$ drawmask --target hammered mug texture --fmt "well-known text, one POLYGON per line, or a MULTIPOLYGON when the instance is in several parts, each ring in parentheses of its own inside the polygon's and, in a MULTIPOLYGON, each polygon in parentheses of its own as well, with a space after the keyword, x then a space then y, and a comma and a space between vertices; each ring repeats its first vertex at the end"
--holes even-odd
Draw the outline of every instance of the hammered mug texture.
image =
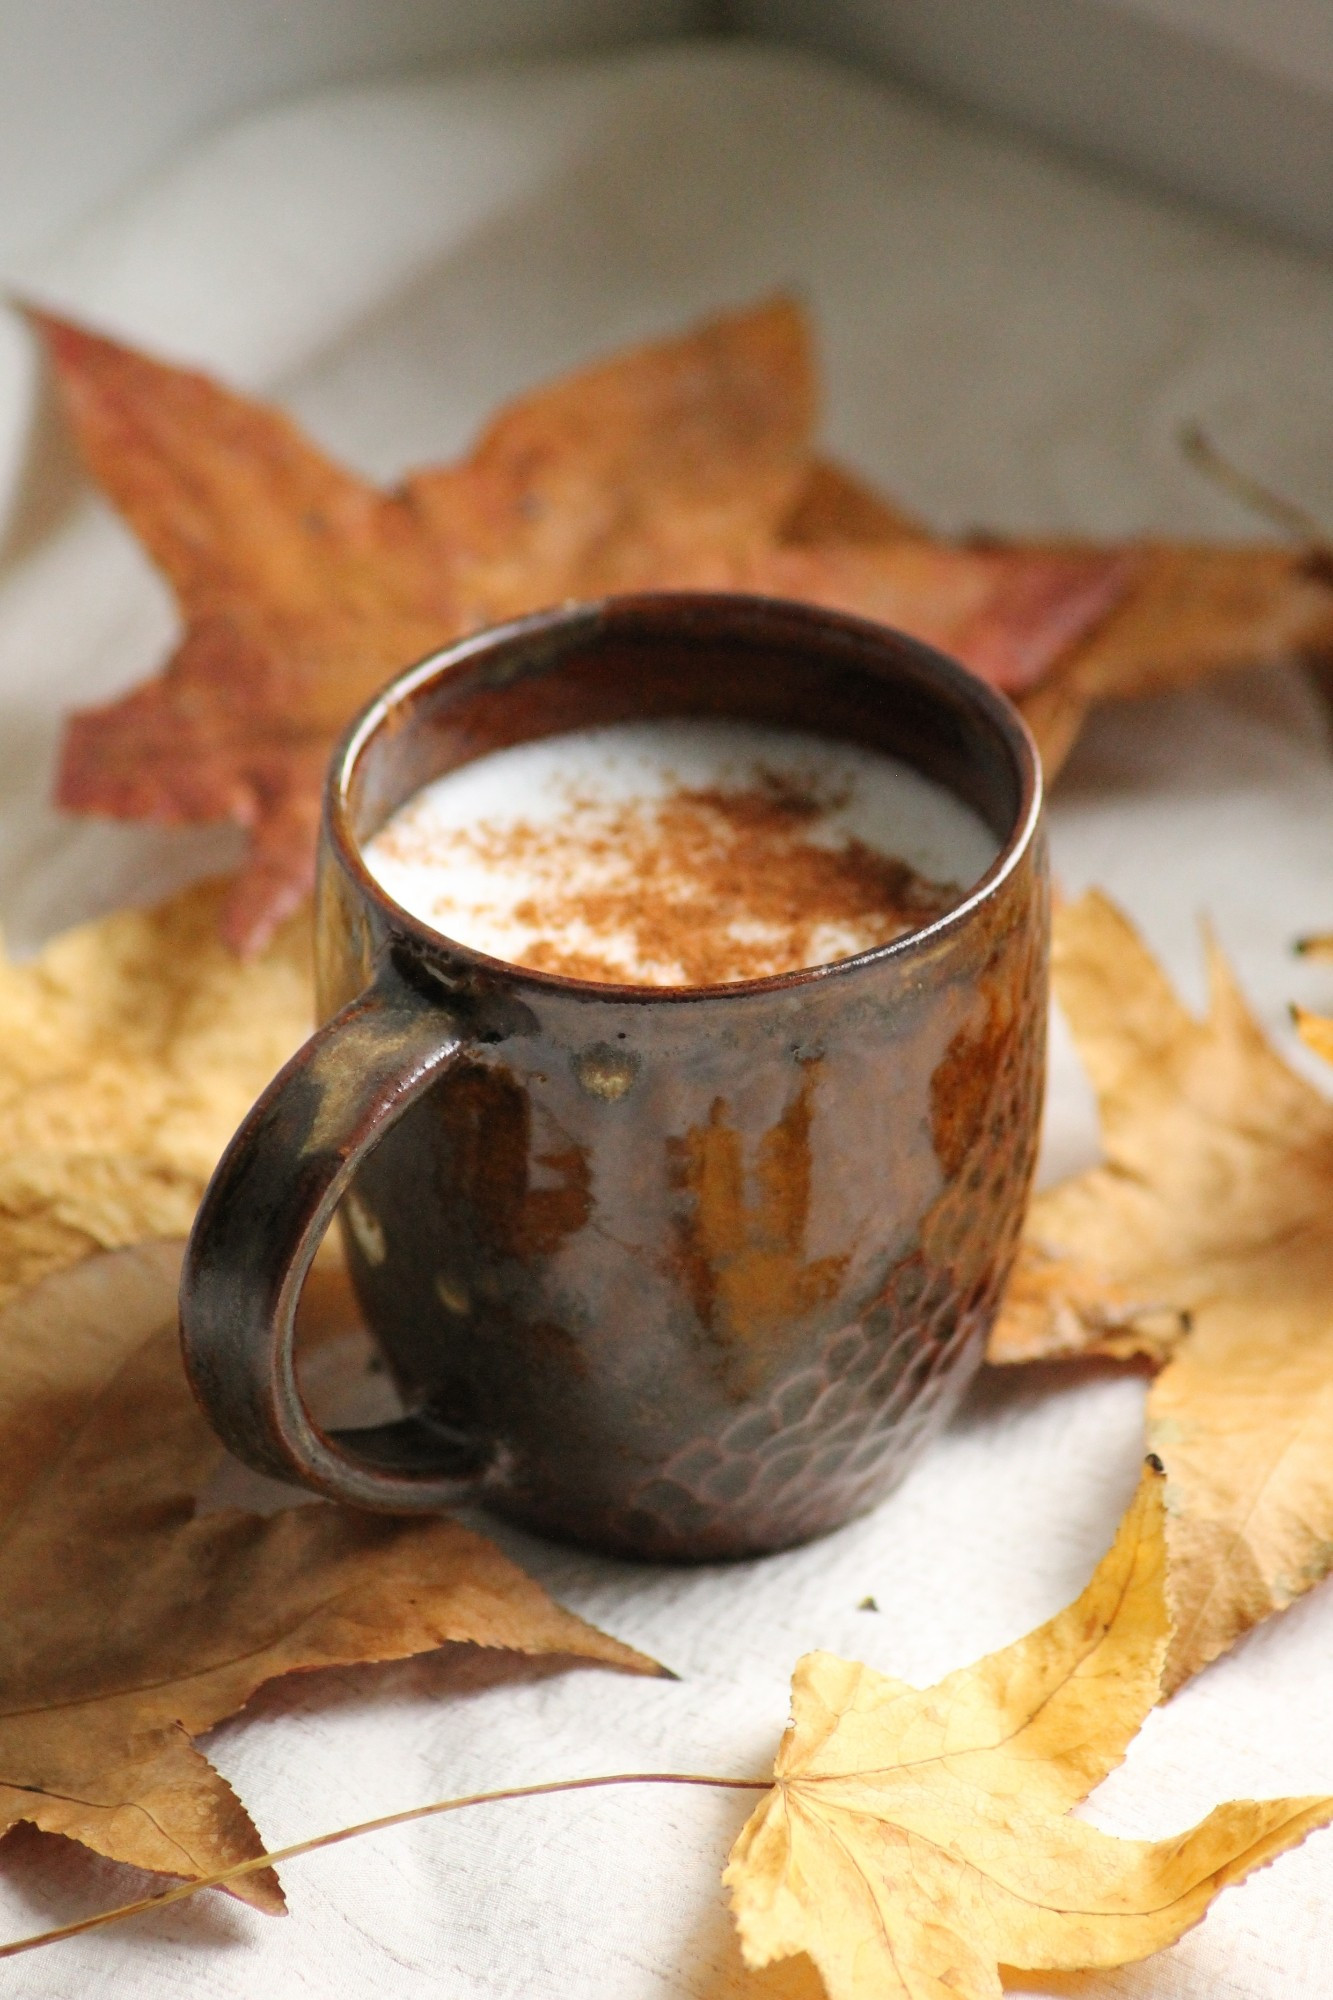
POLYGON ((1036 751, 1009 706, 953 663, 882 627, 757 598, 632 598, 542 615, 465 642, 399 678, 352 727, 330 773, 316 919, 321 1030, 256 1107, 215 1176, 193 1235, 181 1296, 186 1359, 205 1406, 228 1444, 250 1463, 363 1506, 440 1507, 467 1493, 538 1530, 635 1557, 701 1560, 775 1550, 826 1531, 879 1500, 947 1417, 975 1371, 1015 1252, 1033 1168, 1042 1098, 1048 953, 1046 868, 1036 751), (359 847, 421 783, 490 749, 600 722, 703 713, 816 730, 894 752, 961 795, 995 830, 998 860, 956 909, 894 943, 833 965, 731 987, 664 989, 599 985, 506 965, 444 938, 396 906, 366 871, 359 847), (368 1433, 326 1434, 301 1405, 291 1359, 291 1315, 308 1260, 338 1204, 352 1278, 410 1415, 368 1433))

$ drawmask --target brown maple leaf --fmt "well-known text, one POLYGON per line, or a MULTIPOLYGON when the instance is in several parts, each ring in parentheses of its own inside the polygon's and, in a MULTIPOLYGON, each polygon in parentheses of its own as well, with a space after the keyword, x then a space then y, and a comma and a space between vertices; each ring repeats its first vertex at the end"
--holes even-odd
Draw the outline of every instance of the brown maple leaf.
MULTIPOLYGON (((1048 777, 1064 762, 1091 708, 1107 699, 1147 695, 1189 685, 1221 671, 1299 661, 1323 674, 1333 670, 1333 569, 1324 550, 1267 543, 1218 545, 1145 541, 1125 548, 1133 569, 1132 586, 1106 618, 1061 659, 1055 672, 1025 695, 1019 705, 1040 746, 1048 777)), ((1083 544, 1056 544, 1051 553, 1076 555, 1083 544)))
POLYGON ((1303 660, 1325 681, 1333 674, 1333 567, 1323 543, 1211 545, 1144 540, 1109 546, 1087 542, 1032 542, 979 535, 951 544, 841 467, 818 462, 780 535, 781 547, 743 554, 732 572, 741 587, 768 589, 901 626, 952 653, 1014 697, 1038 742, 1048 780, 1056 775, 1091 709, 1104 700, 1153 694, 1232 669, 1303 660))
POLYGON ((810 335, 799 310, 782 300, 620 356, 519 399, 500 414, 460 464, 416 473, 386 492, 334 464, 278 411, 48 315, 38 314, 86 462, 174 587, 186 625, 185 639, 161 676, 105 708, 74 715, 66 733, 58 796, 69 809, 176 822, 231 818, 250 830, 251 849, 224 920, 232 944, 252 951, 310 886, 322 775, 333 740, 352 714, 394 672, 466 630, 571 598, 645 589, 735 589, 800 598, 893 624, 946 649, 1020 700, 1053 771, 1093 701, 1293 652, 1333 656, 1333 588, 1312 559, 1278 549, 1208 549, 942 540, 844 470, 809 455, 814 393, 810 335))
POLYGON ((827 545, 885 544, 903 537, 930 539, 926 524, 845 467, 828 459, 815 458, 779 531, 778 542, 791 547, 819 547, 827 545))
POLYGON ((1029 1213, 1021 1259, 989 1350, 993 1362, 1138 1352, 1163 1365, 1147 1398, 1147 1444, 1167 1468, 1169 1599, 1175 1630, 1165 1679, 1172 1688, 1231 1645, 1250 1626, 1293 1601, 1333 1568, 1333 1104, 1286 1065, 1264 1039, 1216 946, 1211 949, 1212 1007, 1203 1022, 1190 1015, 1124 916, 1095 893, 1057 913, 1054 930, 1054 984, 1098 1099, 1106 1163, 1037 1196, 1029 1213))
MULTIPOLYGON (((0 1831, 26 1820, 126 1863, 191 1879, 264 1851, 245 1807, 191 1739, 239 1709, 264 1682, 296 1670, 402 1658, 457 1640, 533 1654, 568 1655, 649 1674, 654 1664, 565 1611, 488 1542, 448 1518, 396 1520, 318 1503, 263 1517, 232 1510, 197 1513, 196 1497, 225 1456, 193 1400, 180 1363, 175 1314, 180 1245, 156 1244, 94 1257, 24 1293, 0 1312, 0 1803, 0 1831)), ((324 1274, 315 1313, 326 1329, 350 1313, 344 1285, 324 1274)), ((276 1878, 265 1872, 237 1889, 266 1909, 282 1907, 276 1878)))
POLYGON ((334 739, 358 707, 398 670, 464 631, 563 599, 671 580, 704 541, 714 551, 773 531, 796 503, 806 470, 814 388, 805 325, 795 307, 781 301, 605 363, 520 400, 497 418, 461 465, 415 474, 386 492, 333 463, 281 412, 47 314, 37 313, 86 462, 173 586, 186 634, 162 676, 107 707, 73 716, 66 735, 57 796, 69 809, 172 822, 232 819, 249 829, 252 849, 225 916, 226 935, 239 948, 255 950, 310 888, 323 773, 334 739))
POLYGON ((904 534, 882 544, 760 549, 739 558, 726 578, 732 587, 816 603, 897 627, 954 656, 981 678, 1017 698, 1057 669, 1057 663, 1112 613, 1134 583, 1134 561, 1119 551, 1050 552, 1019 547, 977 548, 904 534))
POLYGON ((386 493, 333 464, 282 413, 50 316, 38 314, 87 463, 174 586, 187 634, 162 676, 106 708, 73 716, 67 731, 58 796, 68 808, 171 821, 231 818, 250 829, 252 849, 225 918, 232 944, 254 950, 309 886, 323 772, 333 740, 355 709, 397 669, 463 631, 565 599, 647 588, 730 588, 801 597, 874 615, 948 647, 998 685, 1025 686, 1121 595, 1127 574, 1117 553, 979 552, 925 539, 899 511, 840 469, 808 456, 814 397, 809 335, 800 314, 784 301, 627 354, 524 397, 500 414, 460 465, 415 473, 386 493))
POLYGON ((745 1962, 755 1968, 804 1952, 815 1963, 831 2000, 1001 2000, 1000 1964, 1030 1971, 1107 1968, 1149 1956, 1199 1921, 1217 1893, 1333 1818, 1333 1799, 1318 1797, 1223 1804, 1189 1832, 1156 1842, 1116 1839, 1070 1813, 1117 1766, 1158 1697, 1167 1641, 1161 1480, 1149 1471, 1112 1547, 1079 1600, 1030 1635, 923 1691, 824 1652, 807 1655, 793 1675, 792 1720, 777 1755, 774 1783, 735 1843, 726 1871, 745 1962))
POLYGON ((980 538, 953 544, 933 538, 905 516, 873 513, 876 496, 827 469, 832 485, 812 481, 808 508, 793 515, 792 527, 805 546, 745 552, 729 572, 737 587, 766 590, 894 624, 946 650, 1014 698, 1038 742, 1048 781, 1061 767, 1092 708, 1102 701, 1157 693, 1233 669, 1302 660, 1322 673, 1333 672, 1333 572, 1323 551, 1266 544, 1221 546, 1143 541, 1112 546, 980 538))

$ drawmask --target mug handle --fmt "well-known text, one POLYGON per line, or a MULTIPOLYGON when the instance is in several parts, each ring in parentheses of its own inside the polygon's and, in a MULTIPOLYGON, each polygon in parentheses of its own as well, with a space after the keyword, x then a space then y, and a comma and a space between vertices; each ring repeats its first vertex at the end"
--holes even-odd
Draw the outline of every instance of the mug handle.
POLYGON ((495 1464, 498 1451, 423 1412, 370 1428, 324 1432, 314 1424, 299 1394, 293 1361, 294 1315, 309 1266, 358 1165, 383 1135, 470 1045, 458 1016, 438 999, 421 994, 387 954, 367 989, 315 1033, 276 1076, 232 1139, 205 1192, 187 1247, 180 1290, 180 1326, 186 1372, 213 1428, 236 1456, 258 1471, 303 1485, 355 1507, 398 1513, 439 1510, 475 1492, 495 1464))

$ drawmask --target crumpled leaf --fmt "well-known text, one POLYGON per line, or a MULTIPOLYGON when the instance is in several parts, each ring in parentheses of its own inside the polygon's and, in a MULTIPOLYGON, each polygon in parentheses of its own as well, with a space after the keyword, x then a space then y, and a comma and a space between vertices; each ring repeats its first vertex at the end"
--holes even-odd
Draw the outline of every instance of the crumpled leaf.
POLYGON ((23 1287, 93 1251, 187 1233, 208 1176, 250 1104, 307 1034, 313 1022, 313 949, 307 917, 292 919, 262 957, 241 965, 216 937, 223 885, 197 886, 152 910, 124 910, 59 936, 30 963, 0 963, 0 1304, 23 1287))
POLYGON ((310 887, 323 767, 341 726, 393 672, 467 630, 568 599, 641 589, 735 589, 797 597, 893 624, 952 651, 976 672, 1017 696, 1053 772, 1094 700, 1187 681, 1220 668, 1301 653, 1333 660, 1333 595, 1326 558, 1281 549, 940 539, 850 473, 810 454, 815 379, 809 331, 798 309, 782 299, 619 356, 522 397, 500 413, 460 464, 414 473, 385 491, 337 466, 278 411, 44 313, 32 316, 46 338, 86 462, 174 587, 186 634, 162 675, 106 707, 74 715, 66 734, 58 797, 68 809, 171 822, 232 819, 250 831, 250 853, 225 914, 226 935, 238 949, 255 950, 310 887))
POLYGON ((797 309, 783 300, 629 353, 518 400, 495 420, 460 465, 411 475, 396 489, 384 491, 332 462, 282 412, 47 314, 32 315, 46 339, 85 460, 173 586, 187 630, 162 676, 106 707, 77 714, 68 726, 57 796, 70 809, 169 822, 233 819, 251 832, 251 853, 225 914, 231 943, 254 950, 311 886, 323 772, 335 738, 359 706, 401 668, 469 629, 565 599, 666 581, 704 543, 715 550, 774 530, 796 503, 805 475, 814 388, 806 329, 797 309))
MULTIPOLYGON (((450 1518, 392 1519, 316 1502, 263 1517, 230 1509, 197 1514, 194 1501, 225 1456, 192 1398, 180 1360, 175 1311, 181 1245, 164 1243, 95 1257, 25 1293, 0 1312, 0 1779, 0 1831, 26 1820, 125 1863, 190 1879, 264 1851, 245 1807, 191 1739, 240 1708, 265 1681, 301 1669, 398 1659, 456 1640, 536 1654, 571 1655, 638 1672, 658 1672, 653 1663, 562 1609, 494 1547, 450 1518)), ((236 1890, 268 1910, 282 1907, 275 1877, 253 1874, 236 1890)), ((344 1290, 324 1275, 320 1306, 326 1322, 347 1311, 344 1290)))
POLYGON ((1025 1638, 922 1691, 826 1653, 807 1654, 794 1671, 791 1721, 775 1761, 775 1781, 736 1841, 725 1874, 746 1963, 756 1968, 803 1951, 815 1962, 831 2000, 999 2000, 1001 1964, 1029 1971, 1108 1967, 1147 1957, 1197 1923, 1217 1893, 1333 1818, 1333 1798, 1226 1803, 1189 1832, 1157 1843, 1117 1839, 1068 1814, 1119 1763, 1157 1696, 1167 1640, 1161 1479, 1149 1470, 1111 1548, 1078 1601, 1025 1638))
POLYGON ((1055 988, 1098 1098, 1106 1163, 1037 1196, 1030 1210, 1018 1272, 991 1341, 990 1359, 1005 1362, 1083 1353, 1140 1354, 1164 1364, 1148 1393, 1147 1444, 1167 1468, 1169 1605, 1175 1629, 1165 1679, 1172 1689, 1266 1616, 1284 1608, 1333 1568, 1333 1104, 1285 1064, 1263 1037, 1216 945, 1210 945, 1211 1005, 1203 1022, 1190 1015, 1124 916, 1094 893, 1056 914, 1054 934, 1055 988))

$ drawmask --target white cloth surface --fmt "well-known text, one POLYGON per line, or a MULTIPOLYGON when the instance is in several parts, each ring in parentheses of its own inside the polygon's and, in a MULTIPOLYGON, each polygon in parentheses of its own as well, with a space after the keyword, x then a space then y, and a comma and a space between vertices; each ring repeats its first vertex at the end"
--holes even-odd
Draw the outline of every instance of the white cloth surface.
MULTIPOLYGON (((827 358, 829 443, 944 526, 1249 534, 1253 524, 1182 463, 1176 427, 1199 418, 1236 457, 1333 524, 1333 270, 812 61, 753 48, 679 48, 603 62, 328 93, 223 132, 13 279, 18 286, 282 398, 330 448, 380 476, 458 450, 493 403, 557 368, 786 284, 810 300, 827 358)), ((274 1685, 206 1744, 272 1844, 448 1793, 631 1767, 764 1774, 786 1716, 789 1671, 800 1652, 821 1645, 923 1683, 1021 1634, 1077 1593, 1109 1539, 1141 1458, 1141 1380, 1068 1380, 1055 1370, 984 1378, 948 1434, 876 1513, 814 1546, 759 1563, 691 1571, 635 1568, 493 1530, 564 1601, 673 1666, 674 1684, 530 1665, 469 1650, 274 1685)), ((275 1923, 217 1896, 8 1965, 6 1988, 25 1995, 349 2000, 367 1994, 629 2000, 813 1993, 801 1967, 742 1974, 717 1875, 748 1798, 647 1788, 486 1808, 338 1848, 285 1870, 292 1915, 275 1923)), ((1289 999, 1333 1008, 1333 972, 1290 959, 1292 935, 1333 922, 1333 784, 1322 709, 1296 675, 1269 674, 1105 714, 1088 730, 1051 807, 1056 867, 1068 891, 1099 881, 1127 905, 1192 999, 1202 996, 1196 915, 1210 914, 1263 1018, 1293 1059, 1318 1074, 1285 1025, 1289 999)), ((165 594, 125 532, 78 481, 19 330, 0 322, 0 469, 9 537, 0 556, 0 916, 18 948, 119 900, 156 895, 236 852, 229 833, 175 835, 61 820, 46 803, 60 709, 109 695, 154 668, 173 627, 165 594)), ((1333 1596, 1327 1586, 1250 1638, 1157 1714, 1087 1810, 1118 1833, 1164 1835, 1228 1796, 1333 1790, 1333 1596)), ((1333 1994, 1325 1937, 1333 1901, 1333 1833, 1222 1897, 1202 1928, 1147 1964, 1031 1989, 1101 2000, 1222 2000, 1333 1994)), ((54 1841, 19 1834, 0 1853, 0 1933, 10 1937, 121 1898, 138 1880, 54 1841)), ((1067 1038, 1056 1032, 1045 1171, 1068 1171, 1095 1157, 1095 1122, 1067 1038)))

